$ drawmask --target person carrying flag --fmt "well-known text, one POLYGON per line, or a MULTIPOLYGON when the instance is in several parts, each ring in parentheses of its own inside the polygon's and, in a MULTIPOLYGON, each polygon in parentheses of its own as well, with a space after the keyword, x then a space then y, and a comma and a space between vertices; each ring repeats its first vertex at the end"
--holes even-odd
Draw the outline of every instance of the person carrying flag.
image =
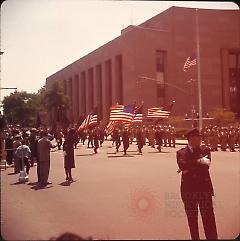
POLYGON ((127 128, 125 127, 122 133, 122 139, 124 151, 124 155, 127 155, 127 150, 129 147, 129 134, 127 128))

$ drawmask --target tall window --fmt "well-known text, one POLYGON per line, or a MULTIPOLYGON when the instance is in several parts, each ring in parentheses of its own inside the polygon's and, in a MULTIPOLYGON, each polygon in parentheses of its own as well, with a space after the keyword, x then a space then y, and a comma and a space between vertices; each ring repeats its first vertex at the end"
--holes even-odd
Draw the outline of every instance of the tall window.
POLYGON ((98 111, 99 119, 101 120, 103 116, 102 99, 102 65, 100 64, 96 66, 96 81, 97 85, 96 85, 97 87, 96 91, 97 97, 97 101, 98 111))
POLYGON ((81 105, 82 113, 80 114, 87 114, 86 111, 86 74, 85 72, 81 72, 81 85, 80 83, 81 88, 80 86, 81 92, 81 105))
POLYGON ((122 65, 122 55, 117 55, 115 58, 115 68, 116 90, 116 101, 119 103, 123 103, 123 82, 122 65))
POLYGON ((89 110, 87 111, 92 111, 94 107, 93 104, 94 106, 94 94, 93 79, 94 78, 93 73, 93 68, 90 68, 88 71, 88 82, 87 86, 88 85, 87 89, 88 93, 88 100, 87 100, 89 104, 88 105, 89 110))
POLYGON ((157 103, 158 105, 162 105, 164 104, 165 92, 165 81, 164 77, 165 61, 166 52, 162 50, 156 50, 156 72, 157 96, 157 103))
POLYGON ((230 50, 229 53, 228 57, 229 69, 229 89, 230 103, 230 107, 233 112, 238 113, 238 116, 240 116, 240 105, 239 107, 240 99, 240 50, 230 50))
POLYGON ((240 102, 240 51, 229 51, 229 83, 230 103, 230 107, 233 112, 238 113, 238 116, 240 116, 240 108, 239 104, 240 102))
POLYGON ((110 59, 106 61, 105 62, 105 71, 106 87, 107 92, 106 90, 106 92, 107 108, 110 108, 112 104, 112 63, 110 59))
POLYGON ((79 118, 79 75, 75 75, 74 82, 75 80, 75 86, 74 84, 75 89, 73 89, 74 93, 74 113, 75 111, 74 115, 76 119, 79 118))

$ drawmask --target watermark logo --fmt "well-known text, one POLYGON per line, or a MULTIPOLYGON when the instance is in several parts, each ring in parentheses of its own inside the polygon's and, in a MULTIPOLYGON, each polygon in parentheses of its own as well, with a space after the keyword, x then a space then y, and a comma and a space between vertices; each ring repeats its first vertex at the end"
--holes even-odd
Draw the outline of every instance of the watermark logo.
POLYGON ((132 216, 135 217, 144 219, 147 218, 152 217, 155 212, 156 214, 158 210, 159 212, 159 199, 156 192, 153 191, 145 187, 141 187, 141 188, 136 189, 132 192, 128 198, 128 208, 132 216))

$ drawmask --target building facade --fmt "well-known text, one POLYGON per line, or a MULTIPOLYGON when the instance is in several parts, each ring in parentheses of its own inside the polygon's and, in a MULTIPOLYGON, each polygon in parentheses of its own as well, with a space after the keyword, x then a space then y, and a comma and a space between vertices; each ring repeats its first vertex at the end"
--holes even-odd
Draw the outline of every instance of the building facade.
POLYGON ((68 112, 68 116, 71 121, 76 123, 80 115, 90 113, 94 107, 98 107, 99 115, 104 122, 108 121, 110 108, 114 104, 129 104, 144 101, 144 113, 149 107, 166 105, 175 99, 173 115, 183 115, 192 111, 192 105, 198 112, 197 66, 193 66, 184 73, 183 66, 187 57, 196 54, 197 48, 196 14, 198 14, 199 42, 200 52, 200 72, 202 91, 202 105, 203 115, 215 108, 226 108, 240 115, 240 16, 238 10, 218 10, 196 9, 177 7, 172 7, 136 27, 131 25, 121 31, 121 35, 54 74, 46 78, 46 88, 49 89, 54 81, 62 82, 65 93, 71 98, 71 107, 68 112))

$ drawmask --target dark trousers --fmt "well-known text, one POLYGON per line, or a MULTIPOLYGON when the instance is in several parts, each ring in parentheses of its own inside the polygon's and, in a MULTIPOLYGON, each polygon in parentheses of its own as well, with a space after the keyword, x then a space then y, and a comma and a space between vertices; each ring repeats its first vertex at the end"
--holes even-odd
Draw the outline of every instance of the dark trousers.
POLYGON ((37 177, 39 184, 40 182, 40 163, 38 159, 37 160, 37 177))
POLYGON ((8 165, 11 165, 13 162, 13 151, 12 150, 8 150, 7 153, 6 160, 8 165))
POLYGON ((96 140, 94 140, 94 152, 97 153, 97 149, 99 148, 99 142, 96 138, 96 140))
POLYGON ((121 145, 121 141, 120 140, 116 140, 116 150, 118 153, 119 148, 121 145))
POLYGON ((127 154, 127 150, 129 147, 129 142, 125 143, 126 142, 123 142, 124 154, 127 154))
POLYGON ((184 198, 183 199, 186 215, 187 215, 188 223, 190 230, 191 238, 194 240, 199 240, 198 215, 198 205, 199 207, 202 219, 204 230, 206 238, 207 239, 215 240, 218 239, 216 226, 215 217, 213 209, 212 196, 209 194, 202 193, 202 195, 198 195, 192 196, 195 194, 191 193, 193 195, 188 195, 184 198))
POLYGON ((58 150, 61 150, 62 142, 62 137, 61 139, 57 139, 57 142, 58 150))
POLYGON ((89 148, 90 143, 93 149, 93 140, 92 139, 88 139, 88 148, 89 148))

